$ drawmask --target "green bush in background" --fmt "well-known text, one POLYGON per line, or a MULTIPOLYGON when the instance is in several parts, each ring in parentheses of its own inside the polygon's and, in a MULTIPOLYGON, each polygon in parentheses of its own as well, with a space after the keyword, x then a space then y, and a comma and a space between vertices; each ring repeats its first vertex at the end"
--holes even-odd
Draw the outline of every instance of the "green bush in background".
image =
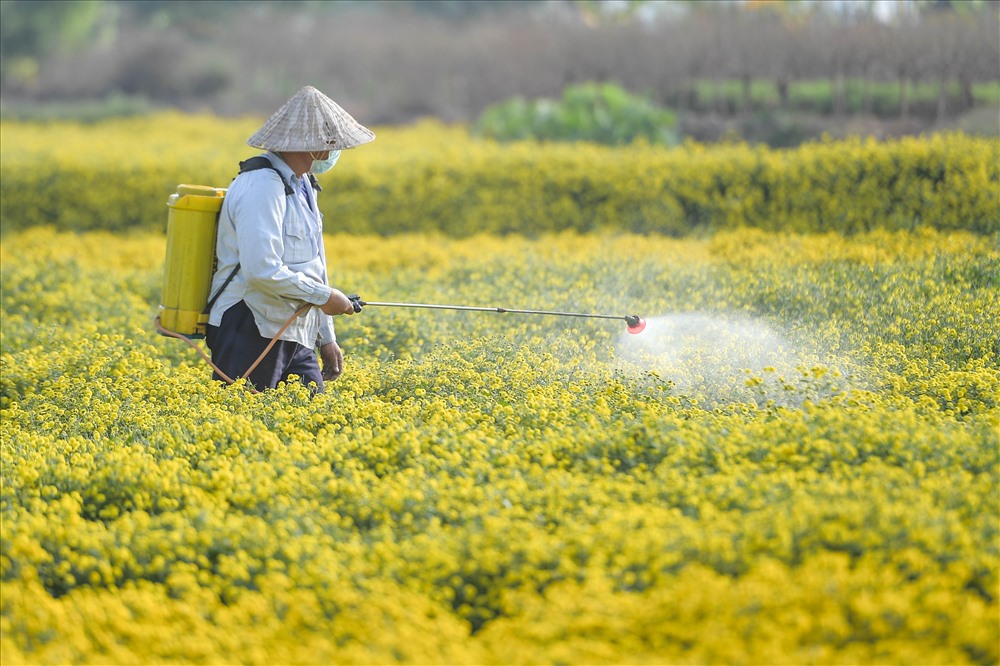
POLYGON ((486 108, 472 130, 482 136, 502 141, 533 139, 544 141, 589 141, 610 145, 624 145, 640 139, 653 144, 676 145, 678 140, 676 115, 669 110, 658 107, 646 98, 634 95, 617 85, 605 83, 589 83, 566 87, 561 101, 544 99, 529 101, 518 98, 486 108))

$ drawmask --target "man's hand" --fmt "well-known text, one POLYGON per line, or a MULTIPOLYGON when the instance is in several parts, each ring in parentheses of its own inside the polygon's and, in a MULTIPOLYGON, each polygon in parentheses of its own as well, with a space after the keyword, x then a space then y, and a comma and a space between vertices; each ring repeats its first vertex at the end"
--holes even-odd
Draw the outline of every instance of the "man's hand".
POLYGON ((324 380, 335 380, 342 374, 344 367, 344 356, 342 350, 336 342, 330 342, 320 347, 320 356, 322 363, 322 376, 324 380))
POLYGON ((320 308, 325 314, 330 315, 353 314, 355 310, 353 305, 346 295, 334 288, 329 298, 320 308))

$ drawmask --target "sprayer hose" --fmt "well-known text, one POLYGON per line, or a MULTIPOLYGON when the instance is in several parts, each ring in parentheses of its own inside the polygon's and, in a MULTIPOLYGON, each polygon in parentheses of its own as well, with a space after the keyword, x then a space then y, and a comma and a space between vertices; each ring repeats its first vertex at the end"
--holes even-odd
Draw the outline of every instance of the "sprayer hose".
MULTIPOLYGON (((212 368, 227 384, 234 384, 236 380, 231 378, 213 363, 211 359, 200 346, 184 335, 167 329, 161 325, 159 315, 154 319, 154 325, 161 334, 182 340, 191 346, 212 368)), ((284 324, 272 338, 267 346, 259 356, 243 375, 243 377, 248 377, 262 361, 277 342, 280 337, 293 321, 313 305, 307 303, 300 307, 284 324)))

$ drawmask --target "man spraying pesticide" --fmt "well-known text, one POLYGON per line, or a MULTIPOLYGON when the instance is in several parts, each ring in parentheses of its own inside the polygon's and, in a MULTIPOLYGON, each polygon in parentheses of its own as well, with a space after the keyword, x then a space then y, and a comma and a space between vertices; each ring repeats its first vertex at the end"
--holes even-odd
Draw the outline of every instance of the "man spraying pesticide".
POLYGON ((182 184, 170 199, 163 295, 156 327, 161 334, 186 339, 204 337, 210 349, 213 378, 230 383, 245 377, 254 389, 274 388, 294 374, 317 392, 324 391, 324 382, 338 378, 344 370, 344 355, 336 340, 332 316, 360 312, 364 305, 615 319, 625 320, 629 333, 641 333, 646 323, 637 315, 611 315, 455 305, 363 301, 359 296, 348 296, 328 284, 322 221, 316 197, 320 189, 314 175, 331 169, 342 151, 373 141, 375 135, 317 89, 306 86, 288 101, 247 142, 267 152, 241 163, 240 173, 227 190, 182 184), (314 352, 318 347, 322 370, 314 352))
MULTIPOLYGON (((357 308, 341 291, 328 285, 322 222, 317 200, 319 186, 314 175, 331 169, 343 151, 372 141, 375 135, 317 89, 308 86, 299 90, 246 143, 267 152, 241 164, 241 172, 226 191, 218 191, 214 201, 182 186, 173 198, 168 231, 168 255, 159 325, 161 333, 177 332, 186 337, 205 337, 212 354, 213 378, 228 381, 244 376, 255 389, 274 388, 294 373, 320 393, 326 380, 336 379, 343 371, 344 355, 337 342, 331 315, 353 314, 357 308), (184 246, 197 234, 183 227, 183 214, 178 209, 200 209, 219 212, 215 226, 214 258, 217 262, 206 307, 187 330, 170 330, 171 315, 185 311, 180 304, 172 308, 171 295, 184 289, 172 289, 171 270, 192 260, 195 253, 184 246), (320 368, 315 351, 323 361, 320 368)), ((200 224, 202 235, 208 235, 209 224, 200 224)), ((184 284, 185 276, 178 276, 174 283, 184 284)))

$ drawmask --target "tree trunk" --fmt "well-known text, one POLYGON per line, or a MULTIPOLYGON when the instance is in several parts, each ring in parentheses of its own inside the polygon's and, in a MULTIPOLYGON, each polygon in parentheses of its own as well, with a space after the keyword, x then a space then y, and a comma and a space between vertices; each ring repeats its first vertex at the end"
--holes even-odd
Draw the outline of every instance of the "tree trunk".
POLYGON ((970 109, 975 105, 975 101, 972 88, 972 83, 969 79, 961 78, 959 80, 960 88, 961 110, 966 110, 970 109))
POLYGON ((909 103, 908 78, 905 74, 901 74, 899 80, 899 89, 900 103, 899 101, 900 115, 901 119, 906 120, 909 118, 909 103))
POLYGON ((833 101, 833 113, 835 117, 839 118, 844 115, 845 107, 845 78, 842 71, 838 71, 835 76, 834 80, 833 101))
MULTIPOLYGON (((677 110, 682 112, 686 110, 687 94, 687 81, 682 81, 680 85, 672 89, 669 95, 665 92, 661 94, 661 103, 666 106, 674 106, 677 110)), ((663 86, 664 90, 667 87, 663 86)))
POLYGON ((752 111, 752 79, 750 75, 744 75, 742 78, 742 91, 743 97, 742 104, 744 113, 748 113, 752 111))
POLYGON ((783 79, 779 79, 776 83, 776 85, 779 101, 779 107, 782 109, 787 109, 789 105, 789 85, 787 80, 783 79))
POLYGON ((939 92, 937 104, 937 123, 944 122, 947 112, 948 80, 943 74, 939 81, 939 92))

